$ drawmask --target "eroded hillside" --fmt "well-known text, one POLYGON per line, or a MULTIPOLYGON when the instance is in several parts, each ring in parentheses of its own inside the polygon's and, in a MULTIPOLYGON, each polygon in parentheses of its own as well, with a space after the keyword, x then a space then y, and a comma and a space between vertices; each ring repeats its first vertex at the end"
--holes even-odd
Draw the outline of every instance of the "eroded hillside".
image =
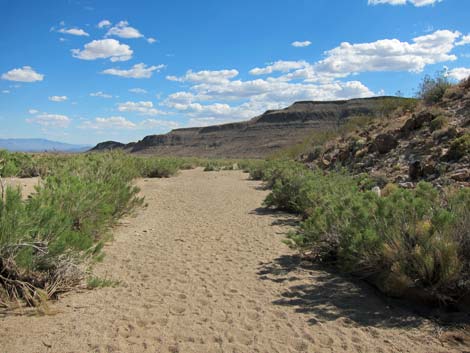
POLYGON ((393 97, 375 97, 371 98, 324 102, 297 102, 285 109, 268 111, 263 114, 248 121, 196 128, 176 129, 164 135, 150 135, 135 143, 131 143, 127 145, 112 141, 103 142, 94 147, 94 151, 113 149, 121 149, 134 153, 140 153, 160 155, 235 158, 263 158, 284 148, 300 142, 315 131, 333 128, 356 116, 382 116, 398 106, 412 104, 415 100, 393 97))

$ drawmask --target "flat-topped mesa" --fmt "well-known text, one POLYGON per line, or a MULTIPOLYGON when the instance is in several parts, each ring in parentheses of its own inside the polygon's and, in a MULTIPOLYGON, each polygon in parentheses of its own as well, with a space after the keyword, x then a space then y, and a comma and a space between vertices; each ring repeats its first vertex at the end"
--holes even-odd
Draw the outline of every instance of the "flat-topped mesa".
POLYGON ((269 110, 263 114, 252 120, 260 123, 302 122, 332 120, 339 120, 354 116, 370 116, 380 114, 386 107, 385 102, 399 101, 401 98, 385 96, 383 97, 377 97, 353 99, 349 100, 327 101, 299 101, 286 108, 278 110, 269 110))
POLYGON ((357 99, 336 101, 303 101, 297 102, 286 108, 277 110, 270 110, 248 121, 230 123, 203 127, 175 129, 164 135, 150 135, 135 143, 125 145, 110 141, 99 144, 92 150, 96 151, 112 149, 121 149, 134 153, 141 153, 159 155, 239 158, 262 158, 282 148, 302 141, 315 130, 328 128, 334 126, 351 117, 358 116, 371 116, 382 114, 390 103, 399 102, 404 98, 388 97, 373 97, 357 99))

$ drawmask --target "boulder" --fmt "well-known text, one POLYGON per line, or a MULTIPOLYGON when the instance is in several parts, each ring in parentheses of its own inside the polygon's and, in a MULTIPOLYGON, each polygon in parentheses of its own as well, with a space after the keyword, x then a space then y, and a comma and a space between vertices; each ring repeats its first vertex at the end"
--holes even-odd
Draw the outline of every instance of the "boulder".
POLYGON ((414 160, 416 161, 411 162, 409 166, 409 173, 408 173, 411 180, 417 180, 423 176, 423 171, 421 162, 418 160, 414 160))
POLYGON ((373 145, 375 150, 379 152, 381 154, 385 154, 397 147, 398 143, 397 139, 392 135, 390 134, 381 134, 376 137, 373 145))
POLYGON ((400 130, 403 135, 407 135, 412 132, 412 131, 417 130, 424 126, 426 124, 430 123, 437 116, 427 111, 422 112, 417 114, 413 114, 411 118, 406 121, 404 125, 400 130))

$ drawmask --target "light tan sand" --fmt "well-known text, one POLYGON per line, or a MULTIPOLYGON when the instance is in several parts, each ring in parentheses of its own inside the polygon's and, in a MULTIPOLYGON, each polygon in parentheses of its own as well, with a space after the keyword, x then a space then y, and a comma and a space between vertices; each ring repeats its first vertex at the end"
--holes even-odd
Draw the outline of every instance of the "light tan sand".
POLYGON ((17 187, 19 186, 21 188, 23 197, 26 197, 35 191, 35 186, 37 186, 40 180, 39 178, 5 178, 4 181, 7 186, 17 187))
POLYGON ((1 353, 42 352, 196 352, 200 353, 219 352, 351 352, 461 352, 467 349, 440 340, 440 330, 433 324, 404 310, 393 306, 376 296, 367 286, 351 282, 324 271, 299 269, 293 252, 281 242, 282 234, 288 229, 289 217, 262 211, 260 206, 267 192, 259 189, 259 183, 250 181, 240 172, 205 172, 195 170, 183 172, 176 178, 139 181, 149 206, 139 212, 135 218, 127 218, 114 231, 115 240, 106 247, 107 257, 94 268, 97 275, 120 281, 119 287, 70 293, 51 307, 59 313, 46 316, 17 315, 11 314, 0 316, 0 349, 1 353))

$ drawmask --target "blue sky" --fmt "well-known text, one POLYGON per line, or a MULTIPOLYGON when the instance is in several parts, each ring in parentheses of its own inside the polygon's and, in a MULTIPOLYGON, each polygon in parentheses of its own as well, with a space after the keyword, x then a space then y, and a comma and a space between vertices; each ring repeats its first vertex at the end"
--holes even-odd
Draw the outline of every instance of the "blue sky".
POLYGON ((110 1, 64 0, 47 1, 0 0, 0 138, 24 138, 39 137, 74 143, 93 144, 104 140, 135 141, 149 134, 164 133, 176 127, 200 126, 249 119, 269 109, 285 107, 298 100, 321 100, 354 98, 385 94, 392 95, 399 90, 411 97, 423 76, 444 69, 452 79, 458 80, 470 74, 470 2, 462 0, 237 0, 110 1))

